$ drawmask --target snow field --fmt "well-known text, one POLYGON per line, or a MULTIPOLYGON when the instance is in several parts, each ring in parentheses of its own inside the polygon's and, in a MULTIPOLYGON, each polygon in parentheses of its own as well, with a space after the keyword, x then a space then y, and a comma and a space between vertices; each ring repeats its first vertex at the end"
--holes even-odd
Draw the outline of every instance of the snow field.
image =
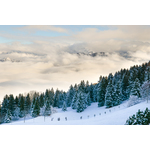
POLYGON ((77 113, 76 111, 69 107, 68 109, 67 107, 67 111, 63 112, 62 109, 56 109, 57 111, 57 113, 50 115, 52 116, 45 117, 45 122, 43 116, 40 116, 36 118, 27 118, 24 124, 24 120, 23 118, 17 121, 12 121, 11 123, 3 124, 1 125, 124 125, 127 119, 138 111, 138 109, 143 110, 147 109, 146 108, 146 107, 150 108, 150 103, 148 103, 145 101, 133 106, 129 107, 127 107, 127 105, 128 101, 125 101, 125 102, 118 106, 117 106, 107 109, 104 107, 98 107, 98 103, 93 103, 81 113, 77 113), (60 118, 60 121, 58 121, 58 118, 60 118), (65 119, 67 116, 67 120, 65 119), (79 118, 82 117, 82 119, 79 118))

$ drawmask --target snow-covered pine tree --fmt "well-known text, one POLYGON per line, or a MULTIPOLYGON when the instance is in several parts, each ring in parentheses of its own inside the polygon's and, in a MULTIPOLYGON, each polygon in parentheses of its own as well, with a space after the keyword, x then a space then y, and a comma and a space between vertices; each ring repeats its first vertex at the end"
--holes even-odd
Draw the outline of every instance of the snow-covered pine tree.
POLYGON ((150 97, 150 81, 146 81, 142 84, 141 89, 141 95, 143 100, 147 100, 147 104, 150 97))
POLYGON ((91 104, 90 91, 88 94, 87 92, 86 99, 87 106, 90 106, 91 104))
POLYGON ((137 68, 133 67, 131 67, 130 70, 130 74, 128 80, 129 85, 128 85, 127 89, 128 99, 130 96, 130 94, 133 87, 134 82, 138 75, 138 73, 137 68))
POLYGON ((67 107, 70 107, 72 102, 73 96, 74 98, 74 92, 75 94, 73 86, 71 84, 69 91, 67 92, 66 101, 67 107))
POLYGON ((63 92, 62 90, 59 94, 58 99, 58 108, 62 108, 63 104, 64 99, 65 100, 63 96, 63 92))
POLYGON ((76 104, 77 110, 75 111, 80 112, 84 111, 84 104, 83 93, 81 92, 79 92, 77 102, 77 106, 76 104))
POLYGON ((46 101, 44 113, 44 116, 50 116, 52 113, 50 102, 47 100, 46 101))
POLYGON ((4 119, 4 123, 10 123, 12 118, 12 115, 10 110, 8 109, 4 119))
POLYGON ((128 101, 127 107, 128 107, 138 104, 140 101, 138 97, 134 95, 131 95, 128 101))
POLYGON ((24 117, 24 104, 25 100, 23 99, 25 99, 22 94, 19 99, 19 103, 18 104, 20 111, 19 117, 21 118, 24 117))
POLYGON ((14 111, 13 119, 16 120, 20 119, 19 118, 20 111, 19 107, 16 107, 14 111))
POLYGON ((76 109, 76 103, 78 98, 77 91, 76 91, 72 101, 71 107, 73 108, 71 109, 76 109))
POLYGON ((36 117, 39 116, 40 112, 39 100, 37 98, 35 102, 35 103, 32 114, 32 117, 36 117))
POLYGON ((107 84, 106 80, 103 76, 101 80, 98 84, 97 93, 98 108, 99 107, 104 106, 105 100, 105 96, 107 84))
POLYGON ((59 95, 60 92, 57 88, 56 91, 54 95, 54 107, 58 107, 59 95))
POLYGON ((94 87, 92 83, 91 82, 90 89, 90 94, 91 102, 93 102, 94 96, 94 92, 93 94, 94 87))
POLYGON ((93 94, 93 102, 97 102, 97 92, 98 84, 96 84, 94 85, 93 94))
POLYGON ((28 93, 25 100, 26 112, 28 114, 30 114, 31 105, 31 101, 29 93, 28 93))
POLYGON ((141 97, 140 91, 141 91, 139 79, 137 78, 136 78, 132 86, 131 93, 130 91, 130 96, 133 95, 139 97, 137 98, 141 97))
POLYGON ((90 90, 89 81, 87 81, 85 87, 85 93, 88 93, 90 90))
POLYGON ((67 111, 67 106, 65 101, 64 100, 62 107, 62 111, 67 111))
POLYGON ((6 115, 8 107, 8 102, 9 104, 8 99, 8 95, 6 95, 3 100, 1 110, 1 114, 3 118, 5 115, 6 115))
POLYGON ((105 100, 105 104, 106 108, 109 108, 113 106, 113 101, 112 92, 113 88, 112 84, 112 80, 110 80, 108 84, 106 89, 105 100))
POLYGON ((8 104, 8 108, 10 111, 12 115, 12 117, 15 109, 15 102, 13 94, 10 94, 8 98, 9 103, 8 104))
POLYGON ((83 92, 84 94, 85 92, 85 81, 84 80, 82 81, 81 82, 78 86, 78 90, 83 92))
POLYGON ((130 95, 128 87, 129 87, 129 83, 128 80, 129 76, 129 72, 127 69, 123 76, 121 82, 122 93, 123 95, 123 100, 124 100, 128 99, 130 95))
POLYGON ((144 76, 144 81, 147 82, 145 81, 150 81, 150 66, 148 66, 145 71, 144 76))
POLYGON ((114 92, 114 96, 113 105, 114 106, 120 105, 123 100, 123 98, 121 86, 121 80, 119 80, 116 84, 114 92))

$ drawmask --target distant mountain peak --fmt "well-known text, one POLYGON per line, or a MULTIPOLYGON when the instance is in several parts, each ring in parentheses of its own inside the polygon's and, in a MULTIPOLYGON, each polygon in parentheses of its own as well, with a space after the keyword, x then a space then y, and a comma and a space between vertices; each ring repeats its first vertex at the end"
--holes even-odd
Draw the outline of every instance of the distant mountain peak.
POLYGON ((22 62, 19 60, 12 59, 8 57, 5 58, 1 59, 0 58, 0 62, 4 62, 8 61, 13 62, 22 62))
POLYGON ((104 52, 96 52, 93 51, 89 52, 85 53, 87 52, 80 52, 76 54, 80 55, 78 56, 85 55, 89 56, 94 57, 98 56, 105 57, 108 55, 104 52))

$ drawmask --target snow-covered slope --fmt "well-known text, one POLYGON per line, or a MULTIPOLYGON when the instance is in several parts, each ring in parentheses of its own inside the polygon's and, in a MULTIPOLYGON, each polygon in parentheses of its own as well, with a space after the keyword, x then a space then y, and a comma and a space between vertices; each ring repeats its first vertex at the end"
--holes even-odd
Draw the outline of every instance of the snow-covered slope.
POLYGON ((92 103, 92 105, 90 106, 81 113, 78 113, 70 108, 65 112, 64 113, 61 109, 57 109, 57 113, 53 114, 49 117, 46 117, 44 123, 44 117, 42 116, 35 118, 28 118, 24 124, 24 119, 1 125, 124 125, 126 121, 129 117, 130 116, 134 114, 139 110, 137 109, 144 110, 147 106, 150 110, 150 103, 148 103, 145 101, 133 106, 129 107, 127 107, 127 103, 129 103, 127 101, 118 106, 109 109, 105 109, 105 107, 97 107, 97 103, 92 103), (66 122, 65 117, 67 117, 67 121, 66 122), (60 121, 58 121, 58 118, 60 118, 60 121), (79 118, 82 116, 82 119, 79 118), (51 121, 52 119, 53 117, 53 121, 51 121))

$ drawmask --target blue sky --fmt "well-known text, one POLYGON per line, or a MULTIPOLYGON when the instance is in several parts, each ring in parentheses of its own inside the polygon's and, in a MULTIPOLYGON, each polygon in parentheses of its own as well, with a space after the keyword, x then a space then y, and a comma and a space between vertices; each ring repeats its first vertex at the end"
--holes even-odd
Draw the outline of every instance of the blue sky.
POLYGON ((49 30, 43 31, 45 30, 38 30, 31 32, 30 32, 27 30, 21 30, 19 29, 23 27, 27 27, 28 26, 18 25, 0 25, 0 34, 1 32, 0 39, 0 43, 7 43, 14 42, 16 40, 10 37, 6 37, 5 35, 18 36, 18 39, 15 39, 18 41, 24 42, 25 43, 29 43, 29 41, 23 41, 19 39, 19 35, 20 36, 33 36, 50 37, 54 37, 69 36, 73 34, 79 33, 79 32, 83 31, 88 28, 95 28, 102 31, 107 30, 110 28, 107 26, 99 26, 95 25, 97 26, 91 25, 58 25, 53 27, 62 28, 64 29, 69 32, 60 32, 49 30))

